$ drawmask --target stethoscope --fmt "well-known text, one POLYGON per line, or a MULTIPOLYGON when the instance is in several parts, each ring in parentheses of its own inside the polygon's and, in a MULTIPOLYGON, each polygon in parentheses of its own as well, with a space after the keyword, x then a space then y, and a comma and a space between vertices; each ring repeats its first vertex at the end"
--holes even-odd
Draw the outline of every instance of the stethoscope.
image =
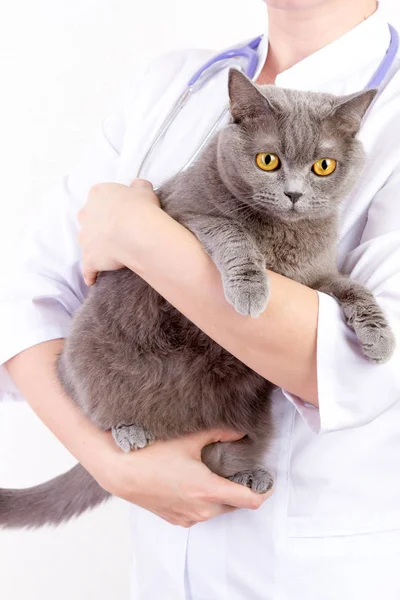
MULTIPOLYGON (((137 177, 140 178, 149 160, 178 114, 187 103, 191 96, 204 86, 206 82, 218 72, 226 67, 226 60, 232 61, 230 66, 237 66, 249 79, 253 79, 257 70, 259 59, 257 50, 264 36, 259 36, 244 46, 228 50, 215 56, 206 63, 192 76, 183 92, 179 97, 156 134, 139 167, 137 177), (239 60, 245 59, 247 63, 245 68, 239 60)), ((372 77, 364 89, 379 88, 389 71, 395 59, 399 46, 399 35, 396 29, 389 24, 391 37, 389 46, 383 59, 372 77)), ((196 151, 180 170, 184 171, 190 167, 226 116, 229 111, 229 107, 225 107, 216 121, 203 138, 196 151)))

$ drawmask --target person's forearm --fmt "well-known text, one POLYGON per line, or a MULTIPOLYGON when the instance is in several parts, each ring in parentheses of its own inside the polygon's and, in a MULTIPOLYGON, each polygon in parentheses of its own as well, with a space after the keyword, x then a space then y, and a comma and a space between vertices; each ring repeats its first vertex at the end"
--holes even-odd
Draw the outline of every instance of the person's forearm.
POLYGON ((124 222, 119 233, 121 256, 123 263, 136 272, 173 305, 213 339, 244 363, 275 384, 311 403, 318 406, 316 358, 316 349, 318 314, 318 295, 316 291, 270 271, 271 294, 267 309, 259 318, 243 317, 225 300, 220 276, 215 266, 192 234, 156 207, 148 207, 151 226, 146 232, 146 221, 132 244, 129 234, 129 218, 124 222), (150 233, 158 231, 156 238, 150 233))
POLYGON ((56 340, 40 344, 22 352, 6 363, 6 368, 24 396, 41 419, 104 489, 110 493, 140 506, 173 524, 187 527, 207 520, 236 508, 257 509, 271 495, 272 489, 265 494, 257 494, 246 487, 216 476, 200 460, 202 448, 213 442, 237 440, 240 436, 238 432, 214 430, 163 442, 158 441, 137 452, 123 452, 115 443, 110 433, 99 430, 83 414, 74 402, 64 393, 55 373, 56 356, 62 350, 63 340, 56 340))
POLYGON ((63 346, 64 341, 59 339, 43 343, 27 349, 8 361, 5 367, 23 395, 37 415, 71 453, 80 462, 91 472, 98 463, 97 453, 107 440, 107 435, 95 427, 84 415, 74 402, 67 396, 58 380, 55 369, 55 361, 63 346))

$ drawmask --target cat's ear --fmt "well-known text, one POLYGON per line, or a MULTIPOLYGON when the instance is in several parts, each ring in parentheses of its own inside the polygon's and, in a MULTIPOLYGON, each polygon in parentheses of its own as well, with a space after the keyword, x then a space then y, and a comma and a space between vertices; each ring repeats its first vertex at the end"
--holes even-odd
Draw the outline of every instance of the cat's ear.
POLYGON ((358 132, 360 128, 362 120, 376 95, 378 90, 376 89, 372 89, 366 91, 357 93, 340 98, 337 104, 335 105, 331 114, 334 117, 336 125, 342 129, 347 135, 354 137, 358 132))
POLYGON ((251 81, 245 75, 235 68, 231 68, 229 74, 229 85, 230 111, 234 121, 239 123, 246 118, 253 118, 268 113, 271 109, 269 102, 251 81))

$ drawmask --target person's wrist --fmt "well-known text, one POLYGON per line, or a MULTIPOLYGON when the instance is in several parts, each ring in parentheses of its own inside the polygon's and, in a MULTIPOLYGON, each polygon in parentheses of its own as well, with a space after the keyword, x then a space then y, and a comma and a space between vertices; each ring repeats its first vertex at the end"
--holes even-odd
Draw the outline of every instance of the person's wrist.
POLYGON ((108 227, 108 242, 110 254, 115 261, 125 264, 122 259, 130 249, 126 246, 133 246, 134 228, 133 226, 137 218, 137 207, 135 207, 134 198, 132 199, 130 196, 129 188, 125 189, 124 194, 120 199, 120 201, 115 203, 113 218, 110 219, 108 227))
POLYGON ((74 438, 79 441, 76 445, 68 444, 70 450, 85 469, 98 481, 108 473, 112 471, 112 462, 116 459, 115 452, 119 448, 113 447, 110 433, 98 429, 91 428, 80 431, 78 436, 74 438))
MULTIPOLYGON (((126 483, 126 467, 125 460, 127 456, 115 443, 112 437, 111 433, 101 431, 98 435, 88 441, 81 462, 82 465, 106 491, 115 496, 124 497, 127 488, 126 483)), ((129 469, 130 472, 134 470, 134 466, 130 452, 129 469)))
POLYGON ((171 219, 164 213, 160 207, 152 203, 142 202, 137 198, 133 198, 132 202, 123 204, 120 208, 119 214, 112 231, 112 251, 114 259, 139 274, 143 273, 144 263, 144 259, 153 246, 158 243, 154 235, 154 231, 165 226, 164 219, 171 219))

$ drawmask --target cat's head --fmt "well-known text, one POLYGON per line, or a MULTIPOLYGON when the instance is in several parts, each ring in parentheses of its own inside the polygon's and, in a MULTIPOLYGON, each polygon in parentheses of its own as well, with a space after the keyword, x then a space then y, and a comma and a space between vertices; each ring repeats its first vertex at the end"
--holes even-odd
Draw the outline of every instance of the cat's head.
POLYGON ((232 68, 229 79, 229 89, 232 123, 221 132, 218 143, 218 170, 227 188, 237 197, 243 199, 249 207, 285 220, 296 220, 302 218, 322 218, 337 211, 339 202, 349 193, 361 172, 364 162, 364 152, 361 144, 356 138, 363 117, 375 95, 377 90, 370 90, 349 96, 339 97, 327 94, 287 90, 272 86, 256 86, 239 71, 232 68))

